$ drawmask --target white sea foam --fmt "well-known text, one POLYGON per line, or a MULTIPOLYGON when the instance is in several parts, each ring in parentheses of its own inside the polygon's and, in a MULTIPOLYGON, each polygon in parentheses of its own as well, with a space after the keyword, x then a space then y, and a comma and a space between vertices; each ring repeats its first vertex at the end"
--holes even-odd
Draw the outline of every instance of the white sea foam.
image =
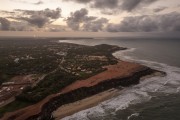
MULTIPOLYGON (((96 106, 86 110, 84 110, 73 115, 65 118, 62 120, 87 120, 97 117, 102 118, 108 114, 114 114, 119 110, 125 109, 129 107, 130 105, 148 101, 153 97, 158 97, 158 95, 167 94, 171 94, 175 93, 180 92, 180 68, 175 67, 165 64, 151 61, 143 60, 139 60, 129 56, 125 56, 126 52, 131 52, 135 50, 135 48, 124 51, 119 51, 113 54, 116 57, 127 61, 131 61, 139 63, 150 67, 159 70, 163 71, 167 73, 167 75, 163 77, 159 76, 148 78, 139 82, 141 83, 139 84, 125 88, 124 89, 119 91, 119 95, 115 97, 103 102, 96 106)), ((128 119, 137 115, 137 116, 140 114, 133 114, 128 117, 128 119)))
POLYGON ((139 113, 135 113, 131 114, 130 116, 128 116, 127 120, 130 120, 131 118, 139 116, 139 113))

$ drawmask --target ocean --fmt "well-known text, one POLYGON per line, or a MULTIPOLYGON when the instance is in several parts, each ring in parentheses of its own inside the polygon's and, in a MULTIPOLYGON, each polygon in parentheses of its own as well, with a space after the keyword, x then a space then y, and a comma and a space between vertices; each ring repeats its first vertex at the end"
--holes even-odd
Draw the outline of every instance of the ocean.
POLYGON ((167 73, 167 75, 163 77, 161 76, 157 76, 149 78, 142 80, 139 84, 124 88, 124 89, 119 91, 117 96, 105 101, 94 107, 81 111, 70 116, 64 118, 63 120, 180 120, 180 39, 176 38, 94 38, 96 39, 66 40, 60 40, 60 42, 66 42, 87 45, 108 44, 113 45, 117 45, 123 47, 127 47, 128 49, 124 51, 118 51, 113 54, 116 58, 127 61, 136 62, 167 73))

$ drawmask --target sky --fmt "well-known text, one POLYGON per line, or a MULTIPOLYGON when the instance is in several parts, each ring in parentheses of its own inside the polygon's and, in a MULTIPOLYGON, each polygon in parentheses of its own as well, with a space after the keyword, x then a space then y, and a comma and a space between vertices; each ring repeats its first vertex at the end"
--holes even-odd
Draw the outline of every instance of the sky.
POLYGON ((69 36, 77 34, 92 35, 99 35, 103 36, 105 34, 106 36, 121 35, 133 35, 145 33, 145 34, 150 33, 176 33, 180 32, 180 0, 0 0, 0 36, 5 35, 5 36, 12 35, 19 35, 23 32, 23 35, 45 34, 58 35, 56 34, 69 36))

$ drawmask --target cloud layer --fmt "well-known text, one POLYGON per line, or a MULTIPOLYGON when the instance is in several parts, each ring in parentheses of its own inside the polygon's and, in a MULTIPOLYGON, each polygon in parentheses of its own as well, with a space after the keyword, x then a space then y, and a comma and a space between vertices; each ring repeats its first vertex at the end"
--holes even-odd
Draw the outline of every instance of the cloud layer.
POLYGON ((21 12, 22 16, 23 17, 17 17, 13 18, 16 19, 26 21, 31 24, 39 27, 40 28, 44 26, 44 25, 53 21, 54 20, 59 19, 57 18, 61 17, 61 10, 60 8, 56 8, 56 10, 51 10, 47 8, 48 9, 38 11, 28 10, 14 10, 17 12, 21 12))
POLYGON ((154 2, 158 0, 122 0, 122 4, 120 6, 121 9, 124 10, 129 11, 129 12, 136 8, 141 7, 139 6, 144 6, 142 7, 149 5, 154 2))
POLYGON ((40 0, 36 2, 30 2, 26 0, 10 0, 10 1, 18 3, 22 3, 35 5, 39 5, 44 4, 44 2, 40 0))
POLYGON ((10 24, 9 20, 8 20, 5 18, 0 17, 0 30, 9 30, 10 26, 10 24))
POLYGON ((71 28, 73 29, 71 30, 79 30, 80 24, 81 23, 88 19, 87 15, 88 13, 89 12, 85 9, 80 9, 80 10, 73 12, 75 13, 72 12, 70 16, 71 17, 68 17, 66 21, 67 21, 67 25, 71 28))
POLYGON ((147 6, 154 2, 159 1, 157 0, 62 0, 65 1, 70 1, 79 3, 84 4, 84 3, 87 4, 88 2, 90 7, 99 9, 103 10, 102 13, 107 13, 105 12, 103 11, 105 10, 112 10, 112 12, 115 10, 119 11, 118 10, 131 12, 133 10, 138 8, 147 6))
POLYGON ((104 24, 108 22, 109 21, 105 18, 101 18, 99 19, 96 17, 92 16, 88 16, 88 10, 84 8, 81 9, 71 13, 70 16, 71 17, 69 17, 64 21, 66 21, 68 26, 73 30, 78 30, 91 31, 96 32, 102 30, 104 26, 104 24))
MULTIPOLYGON (((15 30, 24 31, 22 30, 29 31, 34 30, 55 31, 82 31, 97 32, 101 31, 116 32, 149 32, 160 31, 164 32, 171 31, 180 31, 180 12, 178 11, 178 7, 172 9, 172 7, 164 6, 158 7, 156 2, 156 6, 152 7, 146 7, 151 4, 159 0, 60 0, 65 2, 69 1, 70 2, 74 2, 83 4, 88 8, 83 8, 79 9, 81 7, 84 5, 77 5, 78 7, 78 10, 73 11, 74 7, 67 15, 67 10, 63 17, 61 8, 51 9, 47 8, 42 10, 27 10, 17 9, 9 11, 0 10, 0 14, 5 17, 0 17, 0 30, 15 30), (178 12, 172 12, 173 10, 178 12), (119 23, 117 23, 119 18, 119 23), (99 11, 96 13, 94 12, 99 11), (107 14, 109 15, 102 15, 107 14)), ((37 0, 36 4, 44 4, 48 1, 45 1, 37 0)), ((17 1, 24 2, 24 0, 10 0, 13 1, 17 1)))
POLYGON ((83 29, 83 31, 87 31, 94 32, 103 31, 105 25, 108 21, 108 19, 104 18, 99 18, 101 19, 97 19, 92 21, 88 21, 85 23, 84 24, 82 27, 83 29))
POLYGON ((88 3, 92 1, 93 0, 62 0, 66 2, 69 1, 71 1, 84 4, 84 3, 88 3))
POLYGON ((118 2, 120 1, 116 0, 94 0, 92 4, 91 3, 91 7, 95 8, 104 9, 108 8, 109 9, 113 9, 118 7, 118 2))
POLYGON ((121 23, 117 24, 109 24, 106 29, 110 32, 145 32, 162 31, 180 31, 180 14, 175 12, 173 13, 166 14, 162 15, 146 16, 144 16, 128 17, 124 18, 124 19, 121 23))

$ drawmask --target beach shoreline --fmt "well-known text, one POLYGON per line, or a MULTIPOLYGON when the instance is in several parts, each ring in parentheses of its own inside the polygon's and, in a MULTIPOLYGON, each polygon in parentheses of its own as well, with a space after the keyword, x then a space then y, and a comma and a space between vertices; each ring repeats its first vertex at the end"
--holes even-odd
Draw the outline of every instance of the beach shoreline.
POLYGON ((86 109, 93 107, 97 105, 106 100, 111 99, 111 98, 116 96, 118 91, 118 89, 112 88, 112 89, 105 91, 89 97, 82 100, 77 101, 73 103, 66 104, 60 107, 55 111, 52 114, 55 119, 55 120, 59 120, 63 118, 68 116, 73 115, 73 114, 86 109))
MULTIPOLYGON (((134 84, 138 84, 141 77, 155 73, 157 71, 142 65, 135 63, 123 61, 119 61, 117 64, 113 65, 106 66, 107 70, 89 78, 84 80, 81 80, 77 81, 66 87, 58 93, 47 96, 46 98, 36 104, 27 107, 10 113, 6 113, 2 119, 4 120, 8 120, 10 118, 16 118, 13 120, 33 120, 38 118, 43 119, 48 118, 48 119, 52 117, 52 113, 58 109, 60 107, 64 105, 82 100, 86 98, 93 97, 93 95, 102 94, 100 93, 110 89, 115 88, 119 86, 129 86, 134 84), (54 103, 56 104, 51 104, 54 103)), ((81 106, 77 109, 73 109, 62 114, 58 114, 60 119, 61 118, 70 115, 72 115, 77 110, 79 111, 93 106, 111 97, 111 95, 105 93, 103 96, 91 103, 85 103, 87 104, 81 106)))
MULTIPOLYGON (((108 90, 107 90, 94 95, 78 101, 72 103, 66 104, 64 104, 64 105, 60 107, 52 113, 53 118, 56 120, 60 120, 64 118, 72 115, 79 112, 93 107, 96 106, 101 103, 112 98, 117 96, 118 94, 119 96, 119 92, 121 88, 113 88, 108 90)), ((155 76, 159 76, 161 77, 166 75, 166 73, 157 71, 157 72, 152 73, 154 74, 144 76, 140 78, 140 81, 142 81, 148 78, 155 77, 155 76)))

